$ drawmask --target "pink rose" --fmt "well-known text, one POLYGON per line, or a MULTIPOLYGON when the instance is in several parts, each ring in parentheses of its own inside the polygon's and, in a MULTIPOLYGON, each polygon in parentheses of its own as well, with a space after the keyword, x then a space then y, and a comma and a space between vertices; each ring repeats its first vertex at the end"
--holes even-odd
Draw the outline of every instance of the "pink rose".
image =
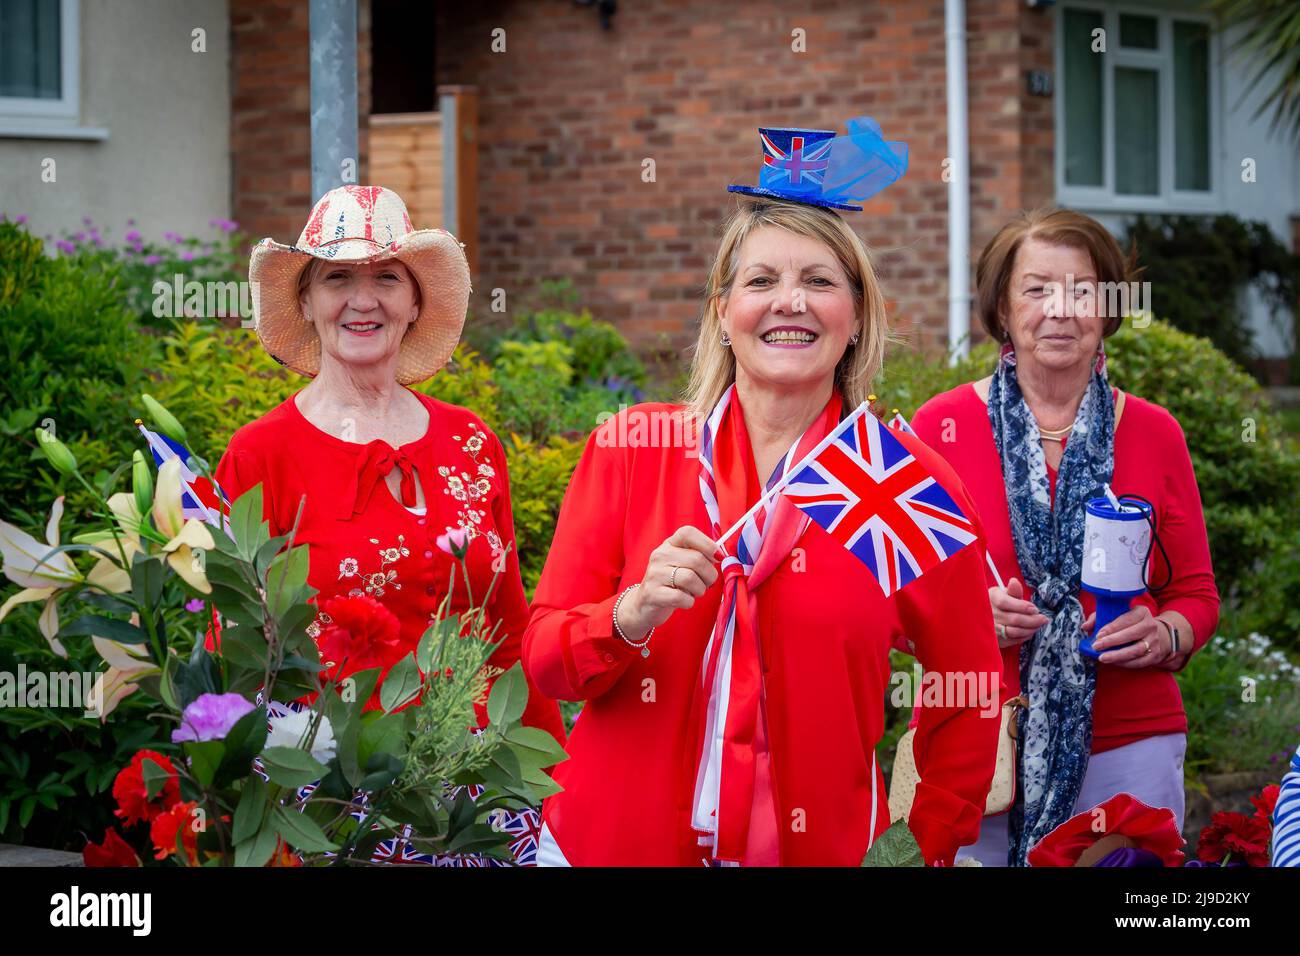
POLYGON ((447 532, 441 535, 436 539, 437 545, 441 550, 459 559, 464 558, 468 544, 468 532, 462 528, 448 528, 447 532))

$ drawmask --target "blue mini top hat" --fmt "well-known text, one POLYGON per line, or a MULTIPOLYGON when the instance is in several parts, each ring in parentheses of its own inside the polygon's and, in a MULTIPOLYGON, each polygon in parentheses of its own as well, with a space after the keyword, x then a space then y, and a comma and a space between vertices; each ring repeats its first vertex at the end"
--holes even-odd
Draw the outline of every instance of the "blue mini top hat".
POLYGON ((833 130, 786 128, 759 128, 763 157, 758 186, 730 185, 727 191, 799 202, 815 206, 860 212, 862 206, 853 204, 865 201, 903 176, 908 166, 908 147, 906 142, 885 142, 879 123, 870 117, 860 117, 847 122, 847 135, 837 136, 833 130))

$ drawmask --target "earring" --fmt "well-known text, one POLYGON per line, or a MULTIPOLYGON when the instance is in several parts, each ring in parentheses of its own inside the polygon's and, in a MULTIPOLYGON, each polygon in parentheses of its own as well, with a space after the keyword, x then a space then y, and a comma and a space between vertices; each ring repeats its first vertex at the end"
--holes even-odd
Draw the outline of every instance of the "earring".
POLYGON ((727 331, 723 330, 720 337, 720 344, 724 347, 730 347, 732 343, 727 331))
POLYGON ((855 332, 850 336, 849 341, 850 345, 855 346, 858 344, 859 338, 859 332, 855 332))

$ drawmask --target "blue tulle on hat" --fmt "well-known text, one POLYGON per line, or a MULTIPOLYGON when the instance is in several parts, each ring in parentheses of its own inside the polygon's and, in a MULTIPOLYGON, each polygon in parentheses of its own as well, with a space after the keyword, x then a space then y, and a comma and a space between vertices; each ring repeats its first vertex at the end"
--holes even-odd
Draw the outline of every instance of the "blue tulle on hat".
POLYGON ((859 211, 863 202, 903 176, 908 166, 908 145, 903 141, 885 141, 879 122, 870 117, 861 117, 847 121, 847 135, 836 136, 834 131, 796 128, 759 128, 763 159, 758 186, 730 185, 728 191, 782 199, 828 208, 859 211))

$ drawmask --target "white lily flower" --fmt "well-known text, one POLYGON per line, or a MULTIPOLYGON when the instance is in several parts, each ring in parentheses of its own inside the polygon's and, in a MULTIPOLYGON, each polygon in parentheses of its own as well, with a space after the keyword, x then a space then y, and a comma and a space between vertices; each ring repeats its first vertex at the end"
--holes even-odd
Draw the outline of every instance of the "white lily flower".
POLYGON ((179 535, 185 522, 182 507, 182 494, 180 470, 180 459, 170 457, 159 469, 152 512, 155 526, 158 531, 169 538, 174 538, 179 535))
POLYGON ((201 593, 211 594, 211 587, 202 568, 195 565, 194 554, 195 549, 212 550, 215 544, 207 525, 197 519, 188 519, 175 536, 162 548, 172 569, 189 584, 201 593))
POLYGON ((54 502, 46 528, 46 543, 39 542, 26 532, 0 519, 0 551, 3 555, 3 573, 13 582, 27 588, 64 588, 80 582, 82 578, 66 551, 50 556, 50 551, 59 546, 59 522, 62 516, 64 499, 61 495, 54 502))

